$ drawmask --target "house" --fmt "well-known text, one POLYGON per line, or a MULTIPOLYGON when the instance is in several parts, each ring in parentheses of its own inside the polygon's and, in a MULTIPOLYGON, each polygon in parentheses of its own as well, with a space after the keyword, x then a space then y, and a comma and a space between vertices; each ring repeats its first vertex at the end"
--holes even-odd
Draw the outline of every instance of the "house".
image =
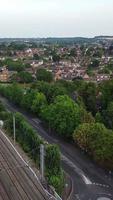
POLYGON ((106 81, 104 80, 109 80, 110 79, 110 75, 102 74, 98 74, 96 78, 96 81, 99 82, 104 81, 102 80, 106 81))
POLYGON ((90 79, 89 75, 87 74, 86 73, 83 77, 84 80, 89 81, 90 79))
POLYGON ((6 66, 2 67, 0 67, 0 82, 7 82, 9 79, 9 74, 8 70, 6 66))
POLYGON ((55 75, 55 80, 57 80, 61 79, 62 70, 59 69, 55 75))

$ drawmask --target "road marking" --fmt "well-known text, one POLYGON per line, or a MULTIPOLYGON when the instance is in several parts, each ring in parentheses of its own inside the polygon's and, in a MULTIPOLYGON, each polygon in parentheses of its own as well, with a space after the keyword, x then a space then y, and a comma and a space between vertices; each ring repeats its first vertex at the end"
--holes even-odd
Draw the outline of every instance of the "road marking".
POLYGON ((61 159, 71 166, 75 171, 77 173, 80 175, 85 183, 85 184, 89 185, 92 184, 92 183, 89 178, 85 175, 83 171, 80 169, 71 161, 65 156, 62 154, 61 155, 61 159))
MULTIPOLYGON (((92 182, 88 179, 90 178, 87 178, 83 171, 80 169, 71 161, 65 156, 61 153, 61 159, 63 160, 72 167, 75 171, 76 172, 80 175, 85 183, 85 184, 89 185, 87 184, 92 184, 92 182)), ((53 141, 55 142, 59 142, 55 139, 53 141)), ((35 126, 37 129, 37 127, 40 128, 36 125, 32 125, 35 126)), ((32 121, 36 122, 36 121, 32 119, 32 121)), ((51 139, 51 138, 49 135, 50 139, 51 139)))
POLYGON ((94 185, 103 187, 108 188, 111 186, 103 184, 95 183, 91 183, 94 185))
MULTIPOLYGON (((112 194, 108 193, 100 193, 99 196, 103 197, 106 196, 104 197, 109 197, 109 198, 113 197, 112 194)), ((111 198, 110 200, 112 200, 111 198)))
MULTIPOLYGON (((86 184, 92 184, 92 182, 88 179, 90 178, 87 178, 82 170, 77 167, 74 163, 70 161, 67 157, 62 154, 61 155, 61 159, 67 162, 70 166, 74 168, 75 171, 81 176, 85 183, 86 184)), ((22 162, 26 163, 27 167, 28 165, 23 159, 19 153, 16 154, 19 154, 19 157, 24 161, 22 162)), ((16 153, 17 151, 14 146, 13 146, 11 142, 10 142, 14 149, 15 149, 16 153)), ((34 121, 36 123, 36 119, 32 119, 32 121, 34 121)), ((35 126, 37 128, 36 124, 35 126)), ((33 170, 31 169, 30 169, 31 171, 33 170)), ((6 136, 5 137, 8 139, 6 136)), ((51 138, 50 135, 49 137, 51 138)), ((38 124, 39 126, 39 123, 38 124)))
POLYGON ((86 176, 82 174, 82 176, 84 180, 87 185, 91 184, 93 183, 89 180, 90 179, 86 177, 86 176))
POLYGON ((80 200, 80 198, 78 194, 75 194, 76 199, 79 200, 80 200))
POLYGON ((40 120, 36 118, 32 118, 32 121, 39 125, 41 122, 40 120))

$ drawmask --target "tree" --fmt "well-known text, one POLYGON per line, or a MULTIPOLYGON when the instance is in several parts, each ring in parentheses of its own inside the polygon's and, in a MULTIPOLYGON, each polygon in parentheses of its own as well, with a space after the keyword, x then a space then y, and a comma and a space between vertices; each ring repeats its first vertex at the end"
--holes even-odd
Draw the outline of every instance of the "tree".
POLYGON ((89 154, 94 157, 92 158, 98 162, 98 163, 104 167, 111 169, 113 169, 113 159, 112 161, 113 155, 113 132, 105 127, 103 124, 99 123, 83 123, 85 124, 81 124, 75 131, 73 135, 74 141, 79 145, 81 149, 85 150, 89 154))
POLYGON ((46 173, 48 173, 54 175, 58 175, 61 169, 60 166, 60 158, 61 160, 60 155, 60 150, 58 146, 56 145, 48 145, 46 148, 46 157, 45 161, 46 165, 46 173))
POLYGON ((23 90, 22 89, 18 84, 14 83, 15 84, 9 85, 5 87, 4 87, 3 91, 4 90, 3 92, 4 96, 5 96, 11 101, 16 104, 20 105, 21 101, 23 97, 23 90))
POLYGON ((22 101, 21 99, 21 104, 22 108, 26 109, 27 111, 31 111, 32 106, 33 102, 34 99, 36 95, 36 91, 31 89, 27 90, 26 91, 26 92, 23 96, 22 101))
POLYGON ((50 72, 45 69, 38 69, 36 75, 38 81, 42 81, 51 82, 53 80, 53 76, 51 72, 50 72))
MULTIPOLYGON (((22 147, 25 152, 27 152, 29 156, 33 158, 33 159, 39 168, 40 158, 40 144, 44 144, 44 142, 43 140, 27 122, 23 116, 23 115, 19 113, 15 113, 15 115, 16 121, 15 119, 16 125, 16 139, 22 147)), ((58 146, 57 145, 53 145, 45 144, 46 153, 45 158, 45 174, 49 184, 53 186, 58 193, 61 194, 64 184, 63 179, 64 181, 64 177, 61 166, 61 159, 60 150, 58 146)), ((13 134, 13 118, 11 113, 10 116, 6 119, 5 123, 5 127, 12 136, 13 134)))
POLYGON ((74 56, 73 57, 77 56, 77 53, 75 48, 72 48, 70 51, 70 56, 74 56))
POLYGON ((47 104, 47 101, 45 95, 42 93, 37 92, 35 95, 35 98, 33 100, 31 110, 32 108, 32 111, 38 115, 40 115, 41 109, 43 109, 43 106, 44 108, 47 104))
POLYGON ((17 75, 17 79, 18 77, 19 82, 24 83, 29 83, 33 81, 33 79, 32 75, 28 72, 22 71, 23 72, 19 72, 17 75))
POLYGON ((68 93, 67 92, 66 87, 65 89, 62 85, 55 82, 51 84, 50 85, 48 92, 47 97, 49 103, 53 102, 56 97, 60 95, 64 95, 68 93))
POLYGON ((93 57, 100 58, 101 58, 104 53, 103 49, 102 48, 98 48, 97 48, 95 53, 94 51, 93 57))
POLYGON ((67 138, 71 138, 72 136, 72 134, 75 128, 77 127, 81 120, 81 110, 79 106, 70 98, 66 95, 60 95, 55 98, 54 102, 44 109, 42 111, 42 115, 43 119, 45 119, 54 130, 61 136, 67 138))
POLYGON ((62 95, 67 94, 67 90, 66 89, 63 85, 62 87, 62 84, 56 82, 50 83, 42 81, 38 81, 38 82, 32 84, 32 88, 34 89, 38 89, 37 90, 45 95, 48 102, 49 103, 53 102, 55 97, 59 95, 62 95))
POLYGON ((87 112, 84 108, 81 108, 81 123, 94 123, 95 122, 95 118, 93 117, 91 113, 87 112))
POLYGON ((60 60, 60 56, 57 54, 53 54, 52 58, 53 60, 53 62, 59 62, 60 60))
POLYGON ((67 90, 69 94, 73 94, 71 93, 76 92, 74 91, 78 88, 76 83, 74 82, 72 82, 61 79, 62 80, 57 80, 56 83, 58 83, 61 88, 61 86, 66 89, 66 92, 67 90))
POLYGON ((75 141, 76 141, 81 148, 85 150, 90 152, 92 148, 91 143, 92 145, 92 141, 93 143, 95 138, 96 140, 97 135, 102 133, 105 129, 104 125, 103 124, 95 123, 84 123, 80 125, 75 131, 73 136, 75 141))
POLYGON ((14 82, 25 83, 29 83, 33 82, 33 78, 31 74, 29 72, 21 71, 23 72, 16 73, 11 76, 10 80, 14 82))
POLYGON ((103 123, 103 118, 100 112, 97 112, 95 116, 95 121, 98 123, 103 123))
POLYGON ((33 59, 38 60, 39 60, 39 55, 38 54, 34 54, 33 57, 33 59))
POLYGON ((89 66, 87 67, 91 68, 95 68, 99 67, 100 61, 97 59, 93 59, 89 66))
POLYGON ((0 102, 0 112, 5 111, 5 108, 1 101, 0 102))
POLYGON ((7 66, 9 70, 18 71, 16 72, 24 71, 25 70, 25 66, 23 62, 21 60, 13 61, 12 59, 6 58, 3 62, 2 64, 7 66))
POLYGON ((106 109, 108 105, 113 99, 113 80, 109 80, 107 81, 103 81, 99 86, 101 94, 100 101, 101 99, 101 105, 102 109, 106 110, 106 109))
POLYGON ((85 83, 80 86, 82 87, 80 87, 78 92, 79 94, 83 99, 84 104, 85 104, 88 111, 89 111, 94 115, 96 114, 97 110, 96 99, 97 93, 97 89, 95 84, 90 82, 91 83, 85 83))
POLYGON ((109 103, 106 110, 102 112, 104 120, 105 125, 109 128, 113 129, 113 101, 109 103))
POLYGON ((46 148, 45 164, 46 168, 46 174, 49 184, 53 186, 60 195, 62 191, 63 190, 64 182, 64 177, 61 167, 61 159, 60 150, 58 146, 56 145, 48 145, 46 148))
POLYGON ((11 42, 9 46, 10 49, 13 50, 21 50, 19 51, 24 50, 26 50, 24 49, 28 46, 24 43, 11 42))

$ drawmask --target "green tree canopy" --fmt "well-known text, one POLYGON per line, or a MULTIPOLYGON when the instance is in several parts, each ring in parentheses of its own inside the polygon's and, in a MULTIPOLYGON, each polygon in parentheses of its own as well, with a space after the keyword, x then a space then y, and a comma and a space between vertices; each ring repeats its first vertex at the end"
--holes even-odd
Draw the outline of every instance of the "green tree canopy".
POLYGON ((46 70, 47 69, 38 69, 36 74, 37 80, 42 81, 51 82, 53 80, 53 76, 51 72, 46 70))
POLYGON ((47 101, 45 95, 42 93, 37 92, 35 95, 35 96, 32 103, 32 108, 31 106, 32 111, 38 115, 40 115, 41 109, 43 109, 43 106, 44 108, 47 104, 47 101))
POLYGON ((83 101, 88 111, 90 111, 94 116, 97 111, 96 100, 97 92, 97 88, 95 84, 90 82, 91 83, 86 83, 82 84, 78 91, 79 95, 83 98, 83 101))
POLYGON ((71 137, 74 130, 77 127, 81 120, 81 110, 79 106, 70 98, 66 95, 57 96, 52 104, 51 104, 43 110, 42 111, 42 117, 47 120, 51 127, 55 129, 57 133, 63 137, 71 137))
POLYGON ((110 101, 111 102, 113 99, 113 78, 112 80, 104 81, 101 83, 100 82, 99 88, 100 86, 101 97, 100 100, 101 98, 101 103, 102 109, 106 109, 110 101))
POLYGON ((2 102, 0 100, 0 112, 5 111, 5 108, 2 102))
POLYGON ((81 149, 83 149, 88 152, 88 154, 92 155, 95 160, 103 166, 109 168, 109 169, 113 169, 113 132, 105 127, 103 124, 99 123, 83 123, 85 124, 81 124, 75 131, 73 135, 74 141, 79 145, 81 149))
POLYGON ((106 110, 105 110, 102 112, 104 120, 105 125, 109 128, 113 129, 113 101, 111 101, 108 105, 106 110))
POLYGON ((60 60, 60 56, 59 55, 54 53, 52 56, 53 62, 59 62, 60 60))
POLYGON ((34 89, 38 89, 37 90, 45 95, 47 99, 48 103, 49 103, 53 102, 55 97, 59 95, 62 95, 67 94, 67 91, 65 87, 63 86, 62 85, 62 84, 56 82, 52 83, 48 83, 43 81, 37 81, 37 82, 32 84, 32 88, 34 89))
POLYGON ((25 66, 23 62, 21 60, 13 61, 12 59, 8 58, 6 58, 3 62, 2 60, 2 65, 6 65, 7 66, 9 70, 14 71, 21 72, 19 71, 24 71, 25 70, 25 66))
POLYGON ((23 71, 21 72, 20 72, 16 74, 13 75, 15 76, 12 76, 11 80, 14 81, 16 81, 22 83, 29 83, 33 81, 33 79, 32 75, 28 72, 23 71))
POLYGON ((27 90, 23 96, 23 98, 21 100, 21 104, 22 108, 27 109, 25 110, 31 111, 32 106, 34 98, 35 98, 36 92, 37 91, 30 89, 32 90, 27 90))
POLYGON ((23 97, 23 90, 22 89, 18 84, 14 83, 15 84, 9 85, 5 87, 4 88, 2 92, 4 96, 5 96, 11 101, 16 104, 20 104, 21 101, 23 97))

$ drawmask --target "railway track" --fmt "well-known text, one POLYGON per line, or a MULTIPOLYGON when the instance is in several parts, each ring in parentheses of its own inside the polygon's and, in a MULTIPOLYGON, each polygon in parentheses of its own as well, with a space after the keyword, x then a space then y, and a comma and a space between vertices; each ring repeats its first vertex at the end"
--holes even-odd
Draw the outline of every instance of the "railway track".
POLYGON ((5 200, 47 200, 48 198, 45 193, 41 186, 33 175, 29 169, 29 167, 22 162, 22 161, 13 149, 12 147, 6 140, 0 132, 0 177, 0 200, 2 199, 5 200))

